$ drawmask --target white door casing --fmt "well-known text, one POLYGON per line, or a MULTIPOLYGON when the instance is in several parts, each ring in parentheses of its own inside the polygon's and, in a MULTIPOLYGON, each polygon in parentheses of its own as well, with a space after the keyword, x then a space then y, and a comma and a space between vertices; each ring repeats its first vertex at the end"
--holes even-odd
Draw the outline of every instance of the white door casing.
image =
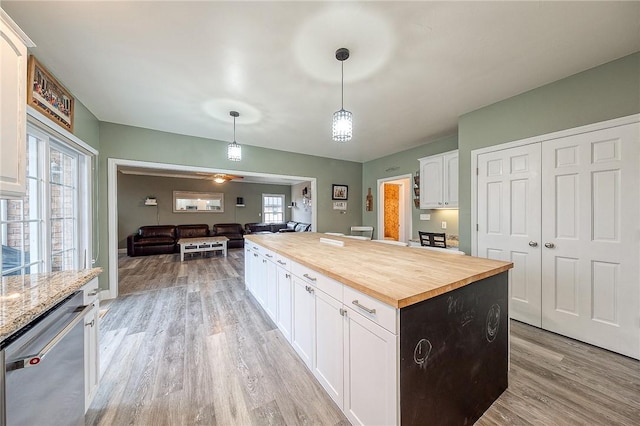
POLYGON ((478 256, 494 259, 513 262, 514 266, 509 275, 510 313, 512 318, 540 327, 541 323, 541 254, 540 243, 541 239, 540 180, 540 144, 535 144, 522 147, 502 150, 480 155, 478 161, 478 256))

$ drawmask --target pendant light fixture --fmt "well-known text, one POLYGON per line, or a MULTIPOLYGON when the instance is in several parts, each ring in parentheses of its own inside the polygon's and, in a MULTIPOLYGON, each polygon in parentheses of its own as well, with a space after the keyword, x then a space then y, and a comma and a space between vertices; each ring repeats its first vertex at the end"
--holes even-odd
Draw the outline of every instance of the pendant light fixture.
POLYGON ((344 109, 343 105, 344 103, 344 61, 349 58, 349 50, 346 48, 340 48, 335 52, 336 59, 341 62, 342 73, 341 88, 341 109, 333 113, 332 128, 333 140, 339 142, 346 142, 352 139, 352 113, 344 109))
POLYGON ((236 118, 239 117, 239 113, 236 111, 230 111, 230 115, 233 117, 233 142, 228 145, 228 161, 241 161, 242 154, 241 147, 236 141, 235 129, 236 125, 236 118))

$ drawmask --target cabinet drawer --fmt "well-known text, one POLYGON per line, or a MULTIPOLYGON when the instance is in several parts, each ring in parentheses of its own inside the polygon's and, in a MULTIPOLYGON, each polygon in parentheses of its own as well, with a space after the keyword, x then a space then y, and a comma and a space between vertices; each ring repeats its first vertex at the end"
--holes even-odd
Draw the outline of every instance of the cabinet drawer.
POLYGON ((296 262, 290 261, 291 267, 291 272, 298 277, 339 301, 341 301, 343 297, 343 284, 309 268, 296 262))
POLYGON ((99 288, 98 277, 94 278, 82 287, 83 295, 83 304, 88 305, 97 301, 99 293, 99 288))
POLYGON ((256 253, 261 254, 265 251, 265 249, 257 244, 253 242, 249 241, 247 241, 250 249, 256 253))
POLYGON ((273 252, 267 249, 261 248, 261 254, 268 260, 275 263, 276 261, 276 257, 277 255, 273 252))
POLYGON ((291 261, 287 258, 281 255, 277 254, 276 255, 276 265, 290 272, 291 270, 291 261))
POLYGON ((397 316, 395 308, 360 292, 348 286, 344 286, 344 290, 343 304, 373 321, 394 334, 397 334, 397 316))

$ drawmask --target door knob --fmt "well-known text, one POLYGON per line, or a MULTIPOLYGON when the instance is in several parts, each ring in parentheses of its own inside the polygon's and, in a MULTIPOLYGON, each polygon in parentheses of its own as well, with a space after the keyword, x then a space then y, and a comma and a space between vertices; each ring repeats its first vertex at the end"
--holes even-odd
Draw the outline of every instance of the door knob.
POLYGON ((545 243, 545 247, 548 248, 554 248, 555 246, 555 244, 553 243, 545 243))
POLYGON ((538 245, 539 244, 535 241, 531 241, 527 244, 532 247, 537 247, 538 245))

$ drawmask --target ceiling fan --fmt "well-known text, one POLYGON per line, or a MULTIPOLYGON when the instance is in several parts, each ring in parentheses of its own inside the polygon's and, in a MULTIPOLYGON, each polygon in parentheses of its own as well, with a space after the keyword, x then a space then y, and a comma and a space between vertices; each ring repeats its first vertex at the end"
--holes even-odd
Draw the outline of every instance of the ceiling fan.
POLYGON ((235 179, 243 179, 243 176, 234 175, 219 173, 211 175, 211 179, 216 183, 221 183, 219 184, 235 179))

